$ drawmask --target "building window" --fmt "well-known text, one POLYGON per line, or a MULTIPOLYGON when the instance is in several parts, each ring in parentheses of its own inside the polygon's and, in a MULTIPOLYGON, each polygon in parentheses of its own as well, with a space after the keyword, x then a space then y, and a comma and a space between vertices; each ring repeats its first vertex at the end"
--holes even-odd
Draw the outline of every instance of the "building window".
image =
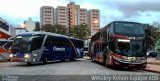
POLYGON ((48 11, 48 13, 51 13, 51 11, 48 11))

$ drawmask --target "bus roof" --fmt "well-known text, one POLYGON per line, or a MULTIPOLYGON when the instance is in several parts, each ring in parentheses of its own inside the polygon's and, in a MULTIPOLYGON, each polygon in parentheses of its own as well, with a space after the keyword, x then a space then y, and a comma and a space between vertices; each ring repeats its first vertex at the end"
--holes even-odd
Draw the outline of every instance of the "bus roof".
POLYGON ((113 21, 110 23, 122 22, 131 23, 142 24, 142 23, 135 22, 131 21, 113 21))
POLYGON ((1 41, 13 41, 13 40, 1 39, 0 40, 1 41))
POLYGON ((16 36, 21 35, 32 35, 39 34, 43 34, 47 35, 45 34, 53 36, 57 36, 60 37, 58 36, 68 38, 75 40, 79 40, 84 41, 82 40, 77 38, 71 37, 64 35, 54 33, 48 32, 44 32, 40 31, 42 32, 27 32, 20 34, 19 34, 16 36))

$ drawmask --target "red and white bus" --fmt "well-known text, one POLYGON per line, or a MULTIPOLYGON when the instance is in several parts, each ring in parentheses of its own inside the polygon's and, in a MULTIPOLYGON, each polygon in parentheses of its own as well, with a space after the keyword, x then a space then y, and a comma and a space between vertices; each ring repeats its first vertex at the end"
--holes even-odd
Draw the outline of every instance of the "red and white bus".
POLYGON ((144 25, 140 23, 133 22, 119 21, 115 21, 108 24, 108 25, 101 29, 101 30, 91 37, 91 41, 89 47, 89 52, 91 55, 92 62, 93 61, 97 61, 103 63, 107 66, 123 67, 132 68, 137 68, 135 69, 141 68, 145 68, 147 63, 147 59, 146 54, 147 49, 145 37, 144 25))

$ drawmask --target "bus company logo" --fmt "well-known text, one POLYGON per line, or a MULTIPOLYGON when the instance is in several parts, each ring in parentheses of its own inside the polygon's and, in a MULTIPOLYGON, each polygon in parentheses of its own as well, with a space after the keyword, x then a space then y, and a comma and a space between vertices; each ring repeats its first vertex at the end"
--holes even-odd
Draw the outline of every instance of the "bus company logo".
POLYGON ((65 51, 65 48, 63 47, 58 47, 54 46, 53 49, 53 51, 65 51))

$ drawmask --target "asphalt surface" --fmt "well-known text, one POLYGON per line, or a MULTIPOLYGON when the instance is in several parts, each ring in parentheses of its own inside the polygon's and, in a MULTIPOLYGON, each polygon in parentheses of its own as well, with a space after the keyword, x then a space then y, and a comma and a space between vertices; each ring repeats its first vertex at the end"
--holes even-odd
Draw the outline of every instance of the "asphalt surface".
MULTIPOLYGON (((80 60, 69 62, 62 62, 56 61, 58 62, 49 62, 48 64, 44 65, 40 63, 36 64, 35 64, 28 66, 24 63, 14 62, 6 62, 0 63, 0 73, 2 80, 2 81, 6 81, 6 76, 8 80, 8 75, 10 79, 17 78, 17 77, 12 76, 12 75, 16 75, 20 78, 19 79, 14 81, 18 81, 54 81, 76 81, 74 80, 81 81, 88 81, 91 79, 90 76, 97 75, 139 75, 137 76, 146 75, 158 75, 160 74, 145 71, 143 70, 134 70, 114 68, 115 69, 109 68, 107 68, 101 64, 97 63, 94 63, 90 61, 92 60, 78 59, 80 60), (21 77, 22 75, 23 77, 23 78, 21 77), (85 79, 85 80, 82 79, 86 78, 85 79), (10 74, 11 76, 9 76, 10 74)), ((157 79, 160 80, 160 77, 157 79)), ((121 81, 119 80, 118 80, 116 81, 121 81)))

